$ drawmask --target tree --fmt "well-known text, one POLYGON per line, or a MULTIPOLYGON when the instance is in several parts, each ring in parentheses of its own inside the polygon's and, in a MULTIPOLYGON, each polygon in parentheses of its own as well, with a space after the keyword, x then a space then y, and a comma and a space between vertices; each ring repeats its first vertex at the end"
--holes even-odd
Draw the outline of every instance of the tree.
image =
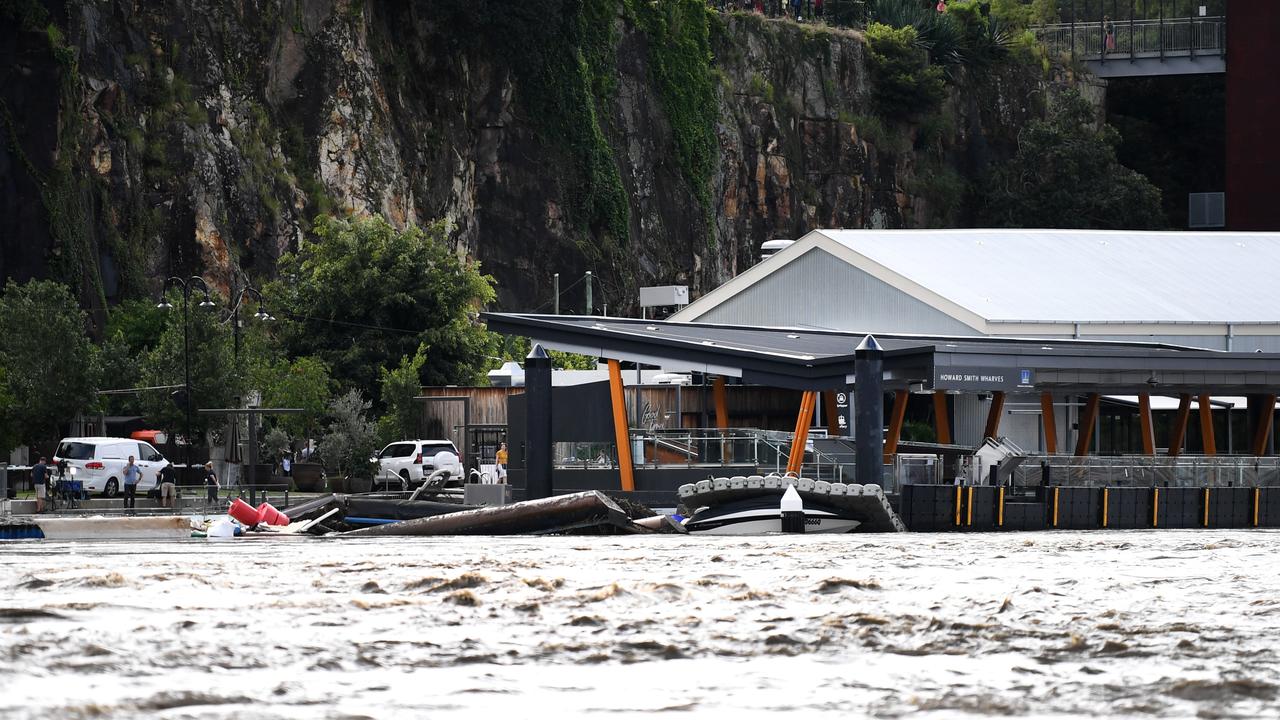
POLYGON ((399 365, 395 370, 380 369, 381 396, 387 412, 379 419, 379 433, 384 442, 416 437, 418 423, 417 406, 414 398, 421 393, 421 385, 419 381, 421 370, 427 359, 425 346, 420 346, 413 357, 402 357, 399 365))
POLYGON ((9 389, 5 369, 0 365, 0 450, 3 454, 0 458, 7 458, 8 452, 18 446, 21 441, 17 423, 14 416, 15 404, 13 396, 9 389))
POLYGON ((1165 225, 1161 209, 1161 192, 1142 175, 1119 164, 1115 153, 1120 137, 1109 125, 1095 130, 1094 108, 1072 89, 1059 96, 1046 120, 1033 121, 1019 133, 1016 157, 992 171, 986 184, 983 219, 988 226, 1117 229, 1158 229, 1165 225))
POLYGON ((372 396, 380 385, 379 370, 425 346, 428 356, 420 371, 420 384, 436 385, 473 382, 483 367, 489 344, 487 332, 474 321, 474 313, 495 298, 491 278, 480 274, 477 264, 461 260, 447 247, 444 223, 435 223, 424 230, 412 226, 398 231, 380 217, 343 219, 320 216, 313 226, 314 237, 302 240, 296 253, 283 255, 278 266, 280 279, 268 288, 266 295, 282 299, 280 305, 292 319, 285 332, 286 345, 292 355, 314 355, 329 365, 337 381, 372 396))
POLYGON ((276 416, 271 422, 294 439, 310 437, 328 408, 332 395, 334 383, 324 362, 314 357, 301 357, 290 361, 278 358, 262 365, 250 375, 250 385, 261 390, 263 406, 270 407, 303 409, 304 413, 276 416))
POLYGON ((330 402, 329 409, 331 420, 325 434, 319 441, 318 453, 328 467, 335 469, 339 475, 352 476, 362 476, 369 471, 369 458, 377 449, 377 427, 365 417, 371 405, 356 390, 350 390, 330 402))
POLYGON ((19 440, 28 443, 55 438, 60 434, 60 427, 88 408, 95 395, 96 387, 94 349, 85 332, 85 319, 68 287, 54 281, 32 280, 22 285, 10 279, 0 300, 0 363, 6 370, 8 388, 12 398, 9 414, 12 422, 16 424, 19 440))

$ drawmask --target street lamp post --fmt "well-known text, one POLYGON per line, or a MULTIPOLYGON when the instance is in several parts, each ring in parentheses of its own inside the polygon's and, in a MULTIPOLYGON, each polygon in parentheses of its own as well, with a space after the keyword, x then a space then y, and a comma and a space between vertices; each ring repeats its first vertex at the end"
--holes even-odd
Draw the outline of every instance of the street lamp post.
POLYGON ((192 418, 191 406, 192 398, 190 367, 189 323, 190 315, 189 311, 191 293, 198 287, 203 293, 203 299, 198 306, 206 309, 216 307, 215 303, 210 299, 208 285, 200 276, 192 276, 186 279, 173 276, 167 278, 162 289, 161 301, 156 307, 163 309, 172 309, 172 305, 163 294, 172 286, 182 287, 183 309, 184 377, 184 389, 185 433, 186 439, 185 462, 188 474, 191 466, 192 418))

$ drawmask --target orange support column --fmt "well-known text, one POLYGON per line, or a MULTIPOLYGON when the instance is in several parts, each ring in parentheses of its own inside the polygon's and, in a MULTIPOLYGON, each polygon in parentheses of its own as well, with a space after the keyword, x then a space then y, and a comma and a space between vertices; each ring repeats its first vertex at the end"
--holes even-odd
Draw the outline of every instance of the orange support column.
MULTIPOLYGON (((715 422, 718 430, 723 431, 728 429, 730 423, 727 408, 726 385, 723 376, 715 376, 713 384, 713 395, 715 407, 715 422)), ((733 461, 733 443, 721 439, 721 461, 733 461)))
POLYGON ((1098 417, 1100 402, 1100 393, 1090 393, 1084 410, 1079 418, 1077 436, 1077 441, 1074 455, 1079 456, 1084 456, 1088 454, 1098 417))
POLYGON ((1052 455, 1057 453, 1057 448, 1056 417, 1053 405, 1053 395, 1047 391, 1041 394, 1041 402, 1042 418, 1045 440, 1045 446, 1047 454, 1052 455))
POLYGON ((787 472, 799 474, 802 468, 807 437, 816 403, 816 391, 804 391, 801 401, 801 405, 796 425, 787 465, 787 472))
POLYGON ((1189 420, 1191 395, 1183 393, 1179 397, 1179 405, 1169 442, 1168 455, 1172 457, 1178 457, 1181 453, 1189 420))
POLYGON ((984 438, 995 438, 998 434, 1006 394, 1002 391, 997 391, 993 393, 984 431, 984 438))
POLYGON ((952 444, 952 438, 949 420, 947 397, 946 391, 934 391, 933 400, 936 438, 938 443, 947 444, 952 444))
POLYGON ((608 366, 615 437, 622 491, 634 491, 634 472, 628 422, 626 413, 624 389, 618 360, 609 359, 608 366))
POLYGON ((715 420, 717 429, 722 430, 728 429, 729 425, 729 418, 727 409, 726 388, 725 381, 722 376, 715 376, 713 384, 713 395, 715 407, 715 420))
POLYGON ((1139 397, 1140 432, 1142 437, 1143 453, 1149 456, 1155 456, 1155 443, 1150 393, 1141 393, 1139 397))
POLYGON ((884 441, 884 464, 891 464, 899 443, 907 405, 908 395, 907 390, 896 390, 894 404, 891 413, 889 429, 884 441))
MULTIPOLYGON (((1253 454, 1257 457, 1266 456, 1268 440, 1271 436, 1274 418, 1277 395, 1261 395, 1256 402, 1258 408, 1256 412, 1257 424, 1252 444, 1253 454)), ((1250 396, 1250 402, 1254 405, 1254 398, 1250 396)))
POLYGON ((1210 399, 1209 394, 1198 395, 1199 415, 1204 456, 1216 456, 1216 444, 1210 399))

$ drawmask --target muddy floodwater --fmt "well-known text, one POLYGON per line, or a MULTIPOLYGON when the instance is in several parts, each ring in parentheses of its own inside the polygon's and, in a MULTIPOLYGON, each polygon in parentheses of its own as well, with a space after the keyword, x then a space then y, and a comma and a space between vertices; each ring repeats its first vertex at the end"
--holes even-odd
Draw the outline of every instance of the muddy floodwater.
POLYGON ((0 718, 317 718, 617 716, 661 711, 722 717, 1085 716, 1243 718, 1280 717, 1280 532, 1210 530, 724 538, 660 536, 611 538, 247 539, 221 543, 0 543, 0 718))

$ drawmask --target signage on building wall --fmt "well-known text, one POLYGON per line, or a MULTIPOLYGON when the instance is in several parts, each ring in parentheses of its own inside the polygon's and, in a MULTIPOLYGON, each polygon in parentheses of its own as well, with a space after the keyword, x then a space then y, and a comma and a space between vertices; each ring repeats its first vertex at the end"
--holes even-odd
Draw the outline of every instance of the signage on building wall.
POLYGON ((852 394, 849 387, 844 388, 835 392, 835 405, 837 413, 838 434, 843 437, 851 436, 852 419, 852 394))
POLYGON ((935 368, 932 388, 938 390, 1006 391, 1020 389, 1034 389, 1034 371, 1029 369, 991 368, 974 367, 970 368, 935 368))

